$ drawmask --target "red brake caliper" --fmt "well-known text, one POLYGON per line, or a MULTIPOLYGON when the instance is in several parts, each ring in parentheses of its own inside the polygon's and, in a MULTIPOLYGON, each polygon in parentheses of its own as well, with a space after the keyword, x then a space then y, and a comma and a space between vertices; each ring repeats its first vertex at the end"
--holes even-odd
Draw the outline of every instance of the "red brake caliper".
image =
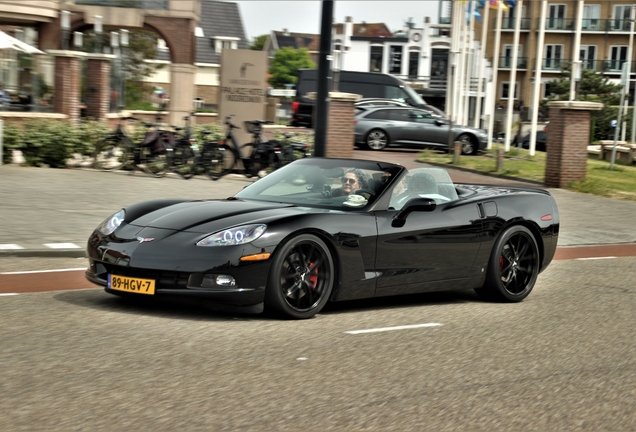
MULTIPOLYGON (((309 280, 312 286, 312 289, 315 289, 317 285, 318 279, 318 267, 315 267, 313 271, 312 269, 311 275, 309 276, 309 280)), ((313 262, 311 262, 309 266, 311 269, 311 267, 313 264, 313 262)))
POLYGON ((504 263, 504 259, 503 255, 501 255, 499 261, 499 265, 500 273, 504 272, 503 271, 504 263))

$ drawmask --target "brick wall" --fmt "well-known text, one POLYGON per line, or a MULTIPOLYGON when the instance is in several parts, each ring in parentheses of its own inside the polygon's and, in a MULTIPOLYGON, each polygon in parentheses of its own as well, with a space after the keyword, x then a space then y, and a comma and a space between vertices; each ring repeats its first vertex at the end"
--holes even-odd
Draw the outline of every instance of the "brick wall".
POLYGON ((157 33, 165 40, 170 50, 171 62, 175 64, 194 64, 196 56, 196 46, 194 32, 196 25, 195 21, 187 19, 172 18, 168 17, 146 16, 144 20, 144 28, 157 33))
POLYGON ((342 93, 330 93, 330 100, 328 118, 328 128, 326 140, 326 157, 337 158, 353 158, 355 125, 354 120, 355 110, 354 105, 355 101, 359 99, 359 95, 354 95, 342 93))
POLYGON ((78 121, 80 116, 80 109, 79 105, 80 97, 80 58, 61 55, 56 55, 55 60, 55 70, 53 103, 55 112, 67 115, 70 121, 74 123, 78 121))
POLYGON ((103 119, 109 110, 109 103, 111 99, 109 92, 109 82, 111 65, 108 59, 89 58, 87 61, 87 81, 86 104, 86 115, 95 119, 103 119))
POLYGON ((550 112, 550 122, 546 145, 547 152, 545 178, 545 187, 551 187, 564 188, 572 182, 584 179, 586 176, 587 148, 589 141, 591 111, 602 108, 602 104, 576 101, 549 102, 550 112))

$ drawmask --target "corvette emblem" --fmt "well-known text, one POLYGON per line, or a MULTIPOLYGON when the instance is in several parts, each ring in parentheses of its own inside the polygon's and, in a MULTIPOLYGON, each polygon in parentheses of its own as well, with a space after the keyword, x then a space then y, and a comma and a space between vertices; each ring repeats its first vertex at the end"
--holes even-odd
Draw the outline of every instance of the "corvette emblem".
POLYGON ((150 242, 154 240, 154 238, 149 238, 137 237, 137 241, 138 239, 139 243, 150 242))

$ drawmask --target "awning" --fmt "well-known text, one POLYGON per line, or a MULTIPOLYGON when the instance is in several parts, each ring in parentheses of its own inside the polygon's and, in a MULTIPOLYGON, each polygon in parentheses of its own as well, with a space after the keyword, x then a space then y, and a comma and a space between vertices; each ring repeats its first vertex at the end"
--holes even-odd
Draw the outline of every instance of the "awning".
POLYGON ((13 37, 4 32, 0 31, 0 49, 12 49, 23 52, 31 54, 45 54, 44 52, 36 48, 13 37))

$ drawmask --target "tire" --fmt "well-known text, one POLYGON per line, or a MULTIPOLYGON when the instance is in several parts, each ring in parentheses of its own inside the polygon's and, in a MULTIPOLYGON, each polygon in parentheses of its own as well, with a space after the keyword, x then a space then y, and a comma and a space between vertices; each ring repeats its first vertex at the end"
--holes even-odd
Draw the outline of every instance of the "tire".
POLYGON ((170 170, 171 164, 171 150, 168 150, 160 154, 158 153, 153 153, 151 148, 147 146, 142 146, 140 149, 140 165, 144 172, 155 177, 163 177, 170 170))
POLYGON ((384 149, 389 143, 389 139, 387 134, 383 130, 379 129, 373 129, 366 135, 365 141, 369 149, 378 151, 384 149))
POLYGON ((202 161, 206 174, 213 180, 217 180, 223 176, 230 173, 234 167, 235 159, 233 152, 227 145, 210 144, 206 146, 202 154, 202 161))
POLYGON ((475 138, 468 134, 463 134, 458 137, 458 139, 461 143, 461 153, 465 155, 474 155, 477 153, 476 142, 475 138))
POLYGON ((172 170, 183 178, 188 179, 192 178, 197 172, 198 165, 196 156, 192 148, 187 144, 177 144, 173 153, 172 170))
POLYGON ((131 153, 126 143, 121 140, 117 137, 107 137, 96 144, 92 155, 94 168, 107 171, 122 169, 131 159, 131 153))
POLYGON ((293 238, 280 247, 274 258, 268 279, 265 295, 265 302, 266 306, 287 318, 300 319, 308 319, 319 313, 329 299, 333 288, 335 277, 333 258, 326 244, 316 236, 308 234, 303 234, 293 238))
POLYGON ((530 231, 522 226, 511 226, 502 233, 497 240, 491 253, 486 279, 484 286, 475 290, 480 297, 486 300, 504 302, 519 302, 526 298, 532 290, 538 277, 539 267, 539 254, 536 240, 530 231))

